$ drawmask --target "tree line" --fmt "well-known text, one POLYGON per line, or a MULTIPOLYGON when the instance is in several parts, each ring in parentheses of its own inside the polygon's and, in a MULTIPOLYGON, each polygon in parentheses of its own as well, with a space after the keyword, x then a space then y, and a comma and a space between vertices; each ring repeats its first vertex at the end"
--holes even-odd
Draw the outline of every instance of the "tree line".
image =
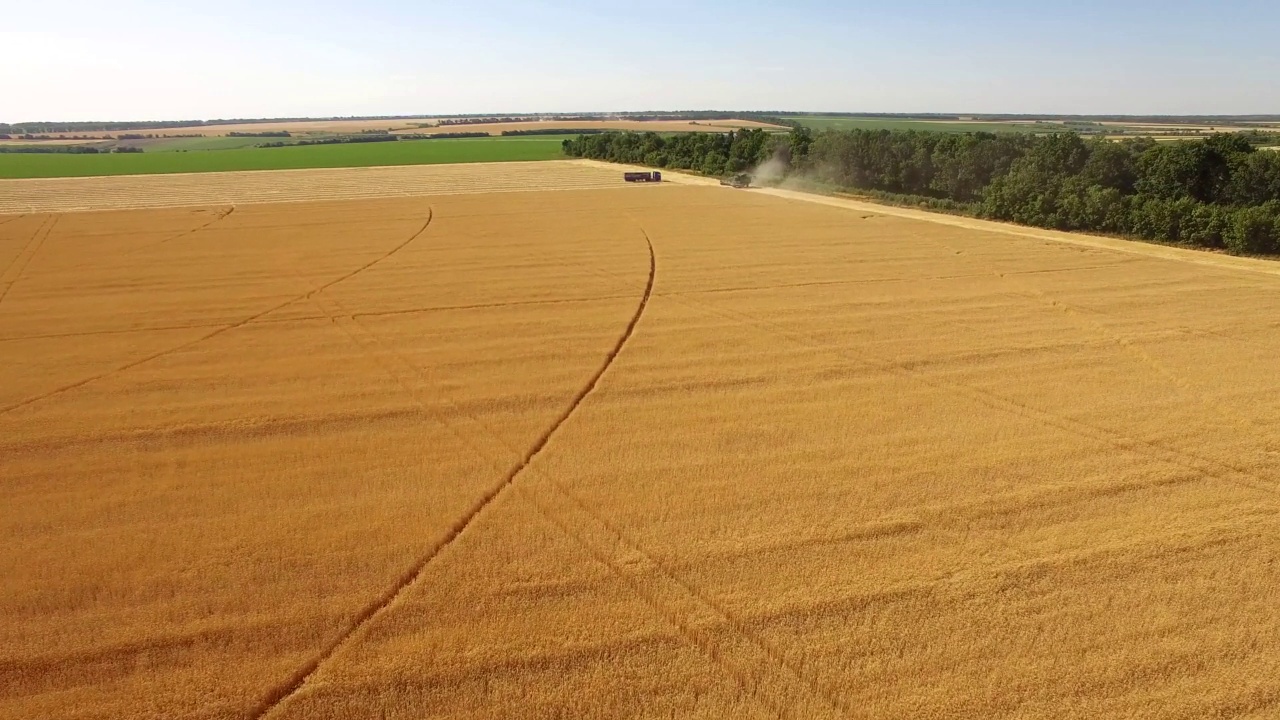
POLYGON ((750 119, 782 125, 795 125, 794 121, 784 120, 776 116, 790 114, 783 111, 760 112, 756 111, 680 111, 676 112, 644 112, 613 114, 599 113, 543 115, 514 113, 505 115, 456 115, 432 121, 428 115, 344 116, 309 118, 294 117, 284 118, 238 118, 195 120, 137 121, 34 121, 14 123, 0 123, 0 133, 13 135, 51 133, 142 131, 246 124, 315 121, 424 120, 408 124, 426 128, 433 125, 460 125, 502 122, 531 122, 541 120, 574 121, 596 121, 610 119, 651 120, 701 120, 750 119))
MULTIPOLYGON (((652 132, 643 133, 610 131, 583 135, 565 140, 561 145, 566 155, 658 167, 693 170, 709 175, 720 175, 748 170, 770 159, 778 150, 777 137, 762 129, 757 128, 721 133, 694 132, 663 135, 652 132)), ((808 132, 796 128, 792 134, 808 132)))
POLYGON ((1280 115, 1059 115, 1003 113, 992 114, 918 113, 819 112, 803 111, 786 111, 771 113, 801 117, 830 117, 872 119, 979 121, 1047 122, 1086 123, 1099 123, 1104 122, 1173 125, 1230 126, 1254 123, 1280 123, 1280 115))
POLYGON ((721 134, 688 134, 665 137, 652 133, 611 132, 565 140, 564 151, 571 156, 698 171, 711 176, 743 171, 772 159, 783 174, 803 178, 829 187, 870 191, 892 199, 975 216, 1061 230, 1091 231, 1254 254, 1280 254, 1280 152, 1260 150, 1243 134, 1218 133, 1199 141, 1157 142, 1146 137, 1118 142, 1066 133, 1048 135, 872 130, 832 130, 814 134, 802 127, 784 135, 747 130, 721 134))
POLYGON ((74 155, 124 153, 140 153, 144 152, 143 148, 132 146, 103 147, 76 145, 0 145, 0 154, 57 154, 74 155))
POLYGON ((395 142, 401 139, 397 136, 388 134, 374 135, 359 134, 315 139, 305 139, 293 141, 279 141, 256 144, 256 148, 270 148, 323 145, 352 144, 386 142, 395 142))
POLYGON ((404 141, 415 140, 429 140, 471 138, 487 138, 491 135, 486 132, 455 132, 428 134, 408 133, 403 134, 373 133, 362 133, 358 134, 337 136, 324 138, 269 142, 254 145, 258 148, 271 148, 303 146, 349 144, 404 141))
POLYGON ((22 134, 27 133, 60 133, 94 131, 105 132, 136 130, 149 130, 263 123, 322 121, 350 121, 422 119, 428 117, 420 115, 394 115, 390 116, 342 116, 311 118, 296 117, 282 118, 237 118, 197 120, 139 121, 115 121, 111 122, 91 121, 35 121, 15 123, 0 123, 0 133, 22 134))
POLYGON ((540 128, 538 129, 516 130, 505 130, 500 133, 503 137, 524 136, 567 135, 573 134, 582 135, 603 134, 606 130, 598 128, 572 129, 540 128))

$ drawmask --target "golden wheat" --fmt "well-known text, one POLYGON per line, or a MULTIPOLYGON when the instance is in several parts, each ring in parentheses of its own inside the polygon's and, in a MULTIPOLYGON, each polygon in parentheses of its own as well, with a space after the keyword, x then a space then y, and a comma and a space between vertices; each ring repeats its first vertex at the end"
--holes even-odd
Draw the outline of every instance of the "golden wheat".
MULTIPOLYGON (((868 205, 837 207, 724 188, 665 186, 258 204, 209 202, 208 207, 0 216, 0 490, 6 510, 0 532, 0 715, 7 718, 1078 717, 1269 717, 1280 702, 1276 484, 1280 286, 1265 265, 1200 265, 1165 249, 1063 243, 980 224, 961 228, 868 205)), ((186 201, 200 200, 198 179, 187 179, 186 201)), ((583 164, 580 182, 606 182, 583 164)))

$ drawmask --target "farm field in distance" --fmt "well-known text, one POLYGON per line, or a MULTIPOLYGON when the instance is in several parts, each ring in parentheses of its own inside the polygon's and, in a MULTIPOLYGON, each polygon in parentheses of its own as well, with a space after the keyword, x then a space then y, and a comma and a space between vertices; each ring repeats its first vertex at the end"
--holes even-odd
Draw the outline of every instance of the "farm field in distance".
MULTIPOLYGON (((531 130, 595 128, 600 129, 668 132, 687 131, 723 131, 740 127, 777 127, 766 123, 747 119, 665 120, 642 120, 603 117, 573 120, 551 119, 544 120, 536 119, 513 122, 471 122, 452 124, 440 124, 445 118, 397 118, 354 120, 333 119, 273 120, 227 124, 219 124, 111 131, 104 134, 136 133, 164 135, 198 135, 206 137, 221 137, 233 132, 253 133, 286 131, 298 135, 372 133, 410 133, 485 132, 499 136, 503 130, 531 130)), ((101 134, 105 131, 78 130, 74 132, 47 133, 55 137, 101 134)))
POLYGON ((968 133, 975 132, 1019 132, 1041 134, 1060 132, 1074 132, 1103 135, 1117 139, 1132 137, 1152 137, 1158 140, 1187 140, 1218 132, 1242 132, 1252 130, 1270 132, 1277 129, 1277 125, 1264 123, 1239 123, 1211 125, 1191 123, 1157 123, 1075 120, 965 120, 914 118, 802 115, 784 117, 789 120, 797 121, 816 131, 829 130, 876 130, 968 133))
POLYGON ((917 130, 923 131, 964 133, 973 132, 1023 132, 1040 133, 1064 129, 1060 126, 1055 129, 1052 124, 1031 122, 1017 123, 970 121, 935 120, 916 119, 831 116, 790 116, 783 119, 797 121, 816 131, 829 130, 917 130))
POLYGON ((67 132, 43 131, 38 123, 30 124, 35 128, 1 129, 0 147, 80 145, 109 150, 118 146, 140 148, 148 152, 215 150, 251 147, 265 142, 282 141, 286 143, 361 135, 444 135, 460 133, 481 134, 498 137, 508 132, 554 134, 571 134, 576 131, 697 132, 725 132, 742 128, 761 128, 782 132, 788 128, 760 121, 744 119, 690 120, 686 119, 644 120, 621 118, 592 117, 583 119, 565 119, 448 123, 442 118, 355 120, 284 120, 119 130, 83 129, 67 132))
MULTIPOLYGON (((246 148, 185 152, 153 152, 114 154, 0 154, 0 178, 82 177, 95 176, 351 167, 547 160, 561 157, 561 137, 458 138, 266 148, 246 148)), ((255 138, 259 143, 271 138, 255 138)))
POLYGON ((1058 242, 1042 231, 831 199, 721 188, 676 175, 662 185, 624 186, 619 168, 585 161, 0 181, 0 502, 0 718, 778 718, 1272 717, 1280 705, 1280 509, 1277 504, 1280 265, 1113 240, 1058 242))

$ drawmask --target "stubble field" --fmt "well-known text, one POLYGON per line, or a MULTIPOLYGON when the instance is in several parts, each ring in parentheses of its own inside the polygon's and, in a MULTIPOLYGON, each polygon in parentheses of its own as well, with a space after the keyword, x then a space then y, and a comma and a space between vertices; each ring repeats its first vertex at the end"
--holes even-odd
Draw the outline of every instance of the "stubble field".
POLYGON ((551 163, 556 172, 512 180, 513 165, 384 169, 382 196, 343 176, 272 173, 292 202, 256 205, 241 176, 181 176, 158 188, 138 179, 60 180, 58 201, 36 180, 0 184, 0 209, 26 202, 28 214, 0 215, 0 541, 0 718, 534 718, 557 717, 923 718, 1272 717, 1280 703, 1280 529, 1276 496, 1280 282, 1269 265, 1141 246, 1070 244, 977 222, 962 228, 852 202, 837 207, 755 192, 675 184, 623 188, 616 171, 585 163, 551 163), (70 212, 117 203, 135 209, 70 212))

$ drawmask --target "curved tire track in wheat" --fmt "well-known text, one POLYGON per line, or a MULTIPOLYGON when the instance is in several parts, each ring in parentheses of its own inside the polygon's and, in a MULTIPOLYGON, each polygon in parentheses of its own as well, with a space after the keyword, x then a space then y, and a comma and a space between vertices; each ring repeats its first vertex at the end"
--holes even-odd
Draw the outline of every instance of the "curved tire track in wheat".
MULTIPOLYGON (((225 211, 217 213, 214 218, 193 228, 185 230, 152 243, 136 247, 120 253, 116 259, 123 259, 144 251, 155 249, 173 241, 196 234, 216 224, 233 214, 236 209, 236 205, 230 205, 225 211)), ((98 265, 97 261, 88 261, 62 268, 56 272, 66 272, 79 270, 98 265)))
POLYGON ((491 488, 449 530, 445 537, 411 567, 385 592, 355 617, 349 627, 287 681, 264 698, 252 716, 256 720, 265 718, 298 692, 319 669, 362 630, 373 622, 415 585, 432 561, 466 531, 488 506, 504 494, 596 388, 632 336, 648 305, 656 279, 656 258, 651 240, 642 229, 649 256, 649 269, 647 283, 633 315, 601 365, 572 399, 566 408, 526 452, 522 460, 495 486, 491 488))
POLYGON ((17 278, 6 280, 9 276, 10 270, 14 268, 35 242, 48 224, 48 219, 41 222, 35 231, 23 246, 6 265, 3 270, 0 270, 0 282, 5 282, 5 288, 0 295, 0 303, 9 290, 16 282, 17 278))
POLYGON ((354 277, 393 256, 424 233, 433 221, 433 211, 429 208, 425 224, 407 239, 386 253, 348 273, 274 306, 229 324, 225 324, 195 339, 149 355, 121 366, 27 398, 16 403, 0 408, 0 416, 29 405, 122 373, 155 360, 193 347, 231 330, 237 329, 301 300, 309 299, 316 294, 354 277))
MULTIPOLYGON (((837 697, 823 689, 814 677, 788 662, 775 647, 750 630, 746 622, 679 577, 553 477, 534 468, 530 470, 548 480, 550 496, 543 498, 525 484, 516 489, 531 493, 525 498, 545 519, 604 566, 659 617, 670 623, 685 640, 702 653, 745 693, 751 695, 780 718, 804 709, 802 716, 810 719, 843 717, 850 714, 837 697), (721 639, 690 622, 690 616, 705 617, 709 615, 719 618, 733 635, 721 639), (638 561, 633 564, 619 564, 614 556, 620 548, 638 561)), ((358 321, 362 313, 352 312, 336 301, 340 311, 320 306, 332 323, 346 333, 356 347, 373 358, 378 355, 356 336, 363 335, 375 346, 383 342, 358 321)), ((525 454, 507 443, 490 426, 471 416, 469 422, 517 457, 525 454)), ((415 386, 380 360, 387 374, 406 390, 414 401, 428 411, 415 386)), ((385 349, 412 375, 428 380, 420 369, 388 344, 385 349)), ((442 418, 445 427, 465 442, 469 438, 442 418)), ((488 307, 526 304, 517 302, 458 307, 488 307)), ((601 273, 609 278, 624 279, 620 274, 601 273)), ((637 224, 639 230, 648 239, 647 232, 637 224)), ((473 447, 482 456, 485 450, 473 447)), ((650 297, 663 297, 655 291, 650 297)))
POLYGON ((127 257, 142 251, 156 248, 164 245, 172 241, 198 233, 220 222, 233 214, 236 210, 236 206, 232 203, 225 212, 219 213, 212 219, 196 227, 170 236, 150 244, 138 247, 123 253, 121 257, 127 257))
POLYGON ((852 355, 804 333, 743 313, 712 309, 708 306, 698 305, 709 312, 752 325, 765 332, 807 349, 830 353, 865 368, 897 375, 936 389, 973 400, 989 408, 1087 439, 1104 443, 1120 451, 1132 452, 1180 466, 1216 480, 1271 493, 1280 492, 1280 488, 1273 479, 1223 460, 1157 441, 1140 438, 1104 426, 1026 404, 972 384, 930 377, 922 372, 902 363, 873 364, 861 355, 852 355))
POLYGON ((42 223, 23 249, 9 264, 0 276, 8 275, 13 268, 17 267, 17 272, 0 293, 0 305, 5 299, 14 286, 24 277, 25 272, 31 261, 39 251, 62 217, 61 215, 54 215, 48 223, 42 223))

